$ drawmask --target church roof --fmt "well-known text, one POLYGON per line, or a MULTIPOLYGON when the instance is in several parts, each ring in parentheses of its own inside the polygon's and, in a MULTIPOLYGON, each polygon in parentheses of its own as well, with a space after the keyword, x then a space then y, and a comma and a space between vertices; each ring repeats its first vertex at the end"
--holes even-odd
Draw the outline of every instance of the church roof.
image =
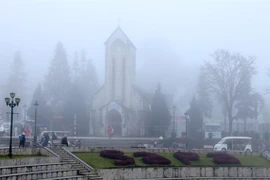
POLYGON ((105 42, 106 43, 103 43, 107 45, 108 41, 119 31, 125 36, 125 39, 126 37, 128 41, 136 50, 136 47, 135 46, 125 33, 121 28, 119 25, 114 31, 105 42))

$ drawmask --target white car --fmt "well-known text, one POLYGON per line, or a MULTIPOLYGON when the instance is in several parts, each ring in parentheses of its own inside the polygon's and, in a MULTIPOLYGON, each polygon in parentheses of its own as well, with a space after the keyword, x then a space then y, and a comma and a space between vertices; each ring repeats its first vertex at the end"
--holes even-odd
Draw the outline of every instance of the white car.
POLYGON ((218 142, 214 147, 214 151, 229 151, 246 152, 252 152, 252 147, 251 143, 252 139, 251 137, 239 137, 235 136, 237 137, 225 137, 218 142))

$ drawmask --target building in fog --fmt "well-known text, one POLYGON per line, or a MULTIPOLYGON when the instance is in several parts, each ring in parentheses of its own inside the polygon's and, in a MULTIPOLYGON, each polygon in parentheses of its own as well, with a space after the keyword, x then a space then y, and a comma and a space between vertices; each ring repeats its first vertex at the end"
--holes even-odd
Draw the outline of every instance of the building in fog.
POLYGON ((144 136, 144 123, 150 108, 151 96, 143 91, 137 86, 135 85, 136 67, 136 48, 119 26, 115 30, 105 43, 106 54, 105 55, 105 83, 94 96, 93 101, 93 107, 91 111, 90 126, 90 134, 106 136, 108 127, 111 126, 114 128, 114 136, 144 136))

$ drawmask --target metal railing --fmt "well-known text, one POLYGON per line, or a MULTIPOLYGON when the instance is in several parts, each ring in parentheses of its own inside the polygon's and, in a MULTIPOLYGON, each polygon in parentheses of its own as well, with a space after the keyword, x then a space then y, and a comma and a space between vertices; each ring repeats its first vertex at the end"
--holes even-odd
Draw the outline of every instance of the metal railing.
POLYGON ((78 161, 88 169, 90 170, 94 170, 94 168, 89 165, 76 156, 65 148, 63 147, 61 147, 61 148, 75 159, 78 161))
POLYGON ((53 155, 57 157, 61 157, 60 156, 47 147, 44 147, 45 151, 46 150, 53 155))

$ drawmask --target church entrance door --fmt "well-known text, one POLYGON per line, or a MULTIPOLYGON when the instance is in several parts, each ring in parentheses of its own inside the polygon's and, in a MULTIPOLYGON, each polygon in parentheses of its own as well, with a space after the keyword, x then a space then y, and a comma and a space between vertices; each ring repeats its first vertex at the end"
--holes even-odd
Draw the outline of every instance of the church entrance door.
POLYGON ((114 130, 114 131, 113 135, 116 136, 122 136, 122 118, 120 113, 116 110, 112 110, 108 112, 107 117, 108 126, 112 126, 114 130))

